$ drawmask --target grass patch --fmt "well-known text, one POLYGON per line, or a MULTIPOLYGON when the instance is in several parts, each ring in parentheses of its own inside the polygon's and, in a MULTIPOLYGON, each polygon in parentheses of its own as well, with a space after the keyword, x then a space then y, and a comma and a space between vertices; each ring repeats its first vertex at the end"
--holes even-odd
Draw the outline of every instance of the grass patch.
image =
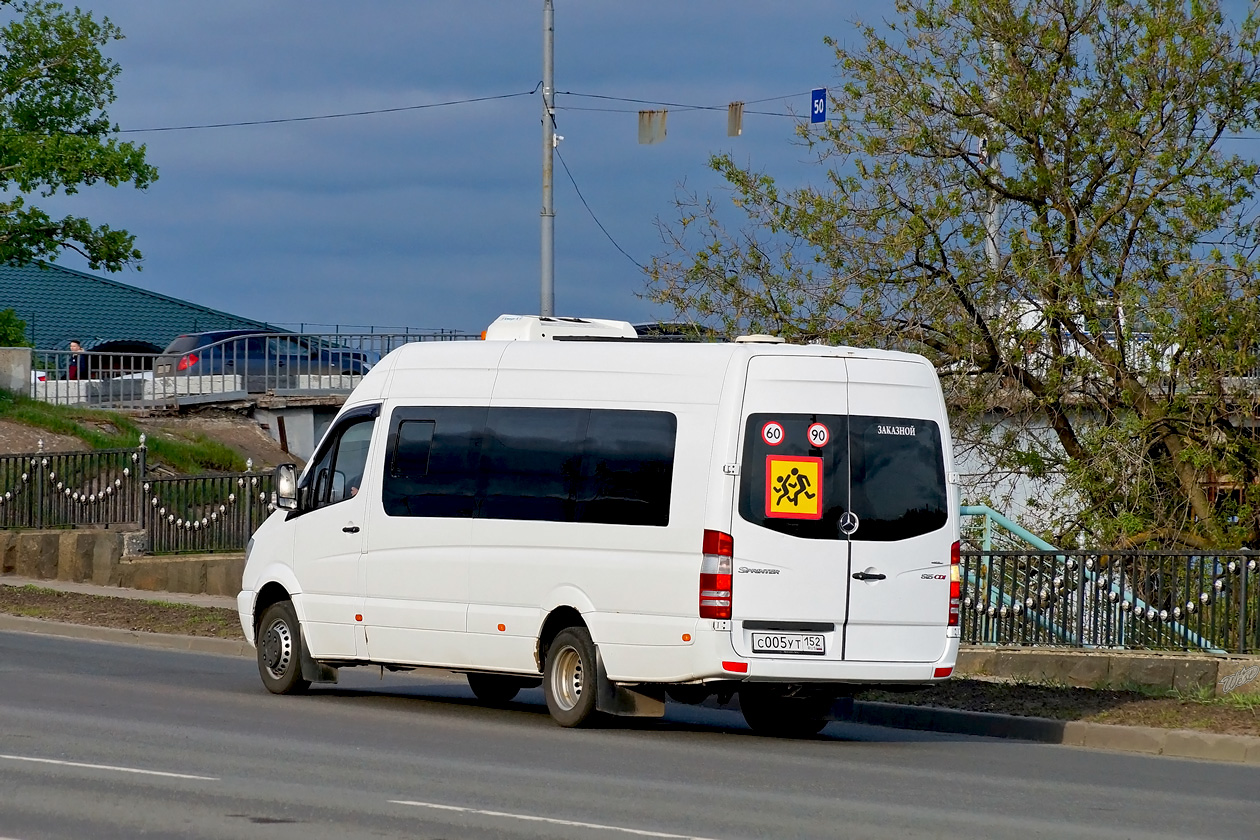
POLYGON ((140 631, 236 639, 244 639, 236 610, 181 603, 65 592, 32 585, 15 586, 0 584, 0 613, 48 620, 140 631))
MULTIPOLYGON (((128 418, 117 412, 77 408, 50 404, 0 389, 0 418, 82 440, 88 448, 95 450, 136 448, 139 444, 141 429, 128 418)), ((178 473, 189 474, 218 471, 240 472, 245 470, 245 459, 233 449, 198 433, 179 441, 154 436, 146 440, 150 463, 156 461, 178 473)))

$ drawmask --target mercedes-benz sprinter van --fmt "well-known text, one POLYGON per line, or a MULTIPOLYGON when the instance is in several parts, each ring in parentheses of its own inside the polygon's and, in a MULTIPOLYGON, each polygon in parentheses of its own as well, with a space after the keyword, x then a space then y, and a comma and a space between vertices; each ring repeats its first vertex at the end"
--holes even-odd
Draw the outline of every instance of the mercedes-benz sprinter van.
POLYGON ((793 736, 818 732, 837 703, 862 687, 926 685, 950 676, 958 651, 959 517, 946 410, 935 369, 919 355, 841 347, 795 346, 757 335, 729 343, 650 342, 619 322, 503 316, 481 341, 409 343, 381 359, 349 397, 299 479, 289 464, 277 470, 277 509, 252 538, 238 604, 245 635, 257 647, 261 678, 273 693, 298 692, 347 666, 432 667, 465 673, 475 695, 500 703, 541 682, 551 715, 564 726, 588 724, 596 713, 663 715, 665 700, 734 699, 753 728, 793 736))

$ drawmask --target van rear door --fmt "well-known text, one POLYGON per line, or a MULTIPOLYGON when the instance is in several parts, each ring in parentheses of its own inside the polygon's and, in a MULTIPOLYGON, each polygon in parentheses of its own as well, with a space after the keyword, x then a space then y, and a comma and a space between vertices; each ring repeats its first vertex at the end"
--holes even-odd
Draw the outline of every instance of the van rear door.
POLYGON ((950 561, 954 532, 949 525, 944 450, 948 430, 935 420, 943 415, 939 384, 933 371, 925 365, 893 360, 852 358, 848 360, 850 503, 855 527, 850 536, 850 575, 845 647, 845 659, 867 661, 934 662, 944 654, 948 619, 950 561))
POLYGON ((756 356, 749 360, 744 397, 740 471, 735 514, 732 522, 733 556, 732 643, 740 655, 842 659, 848 588, 848 550, 841 524, 848 510, 848 409, 846 360, 838 357, 756 356))

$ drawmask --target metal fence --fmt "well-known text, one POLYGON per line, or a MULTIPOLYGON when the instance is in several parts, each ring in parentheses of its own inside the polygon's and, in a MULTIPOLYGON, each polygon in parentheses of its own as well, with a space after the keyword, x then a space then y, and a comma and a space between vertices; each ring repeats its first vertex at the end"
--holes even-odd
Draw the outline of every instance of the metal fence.
POLYGON ((138 448, 87 452, 18 454, 0 457, 0 528, 12 529, 29 528, 38 529, 88 525, 136 527, 147 530, 150 554, 242 551, 255 528, 276 508, 272 500, 272 474, 251 472, 181 477, 146 477, 146 448, 143 443, 138 448))
POLYGON ((145 353, 73 352, 66 350, 32 350, 31 398, 55 404, 107 408, 151 408, 240 399, 262 394, 300 395, 349 393, 384 355, 407 343, 477 339, 474 335, 444 331, 392 333, 266 333, 228 338, 208 345, 170 353, 145 353))
POLYGON ((0 528, 52 528, 70 525, 98 525, 140 522, 137 488, 137 480, 144 472, 143 449, 118 449, 87 452, 23 454, 0 456, 0 528))
POLYGON ((273 478, 271 474, 232 474, 153 479, 143 485, 147 509, 144 520, 147 529, 151 554, 196 552, 242 551, 254 530, 276 508, 271 499, 273 478))
POLYGON ((970 551, 963 551, 962 636, 963 643, 1209 651, 1247 653, 1260 651, 1260 553, 1247 551, 1212 553, 1181 551, 970 551))

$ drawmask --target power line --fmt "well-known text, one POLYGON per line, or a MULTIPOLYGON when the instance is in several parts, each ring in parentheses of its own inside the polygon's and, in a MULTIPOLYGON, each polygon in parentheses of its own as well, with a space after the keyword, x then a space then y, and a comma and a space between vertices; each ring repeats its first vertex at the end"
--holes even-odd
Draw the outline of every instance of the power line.
MULTIPOLYGON (((638 109, 605 108, 561 105, 557 105, 558 110, 574 111, 618 113, 639 113, 638 109)), ((743 114, 763 115, 793 118, 797 116, 789 113, 748 110, 744 110, 743 114)), ((697 107, 680 107, 675 110, 682 112, 701 110, 727 110, 727 106, 722 106, 721 109, 695 106, 697 107)))
POLYGON ((600 221, 583 195, 557 146, 555 153, 582 203, 595 223, 617 250, 621 253, 641 270, 648 270, 620 246, 600 221))
MULTIPOLYGON (((653 100, 584 93, 571 91, 557 91, 557 95, 563 95, 640 104, 654 105, 691 110, 707 110, 726 111, 729 105, 696 105, 653 100)), ((785 100, 809 95, 809 91, 755 100, 745 101, 744 105, 757 104, 764 102, 785 100)))
POLYGON ((117 133, 140 133, 196 130, 315 121, 420 110, 505 99, 535 94, 540 86, 536 86, 533 90, 513 93, 478 97, 415 105, 318 115, 295 117, 218 123, 155 127, 134 129, 121 129, 117 133))

